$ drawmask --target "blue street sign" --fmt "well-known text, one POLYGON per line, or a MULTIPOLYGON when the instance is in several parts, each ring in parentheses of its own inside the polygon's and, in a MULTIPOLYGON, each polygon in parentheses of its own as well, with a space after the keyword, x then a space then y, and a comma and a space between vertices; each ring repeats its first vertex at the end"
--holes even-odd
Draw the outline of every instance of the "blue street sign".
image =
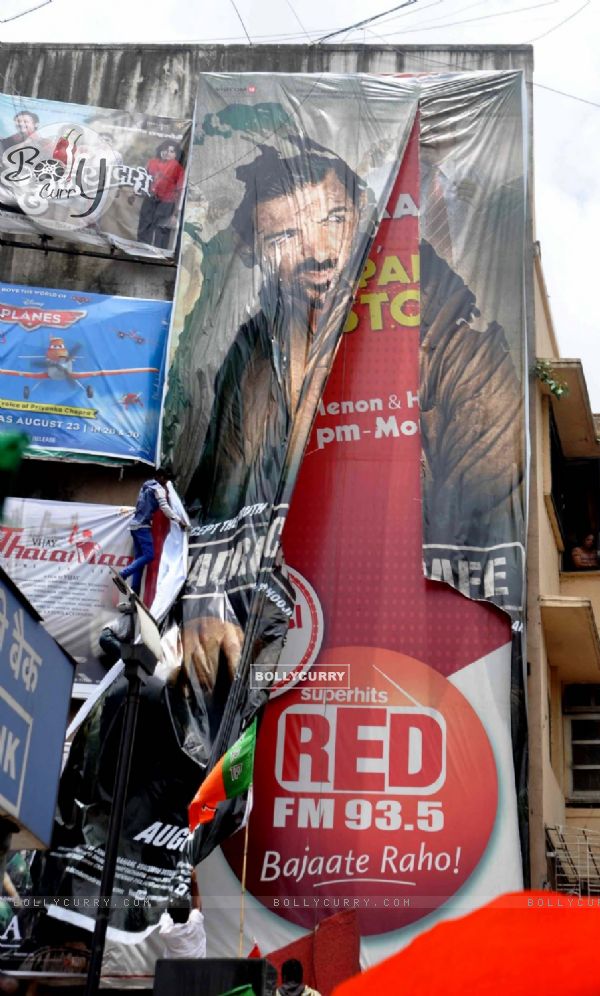
POLYGON ((14 820, 27 834, 27 843, 47 846, 50 842, 63 752, 63 746, 75 663, 43 628, 36 612, 4 572, 0 570, 0 813, 14 820))

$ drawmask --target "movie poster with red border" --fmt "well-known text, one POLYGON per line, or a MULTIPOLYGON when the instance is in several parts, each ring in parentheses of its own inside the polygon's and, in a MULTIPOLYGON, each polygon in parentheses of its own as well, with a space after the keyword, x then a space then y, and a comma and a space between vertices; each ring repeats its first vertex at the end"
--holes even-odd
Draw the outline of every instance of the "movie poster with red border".
MULTIPOLYGON (((422 247, 419 243, 419 133, 416 127, 362 278, 335 364, 319 406, 282 540, 296 597, 295 612, 259 734, 253 809, 249 823, 244 936, 249 950, 255 937, 263 954, 296 940, 335 912, 351 909, 357 912, 365 964, 381 959, 442 918, 470 910, 498 893, 523 886, 510 725, 511 625, 508 614, 424 577, 422 553, 422 437, 419 414, 420 294, 422 247)), ((238 912, 245 835, 241 831, 199 866, 213 955, 232 954, 229 938, 238 912)))

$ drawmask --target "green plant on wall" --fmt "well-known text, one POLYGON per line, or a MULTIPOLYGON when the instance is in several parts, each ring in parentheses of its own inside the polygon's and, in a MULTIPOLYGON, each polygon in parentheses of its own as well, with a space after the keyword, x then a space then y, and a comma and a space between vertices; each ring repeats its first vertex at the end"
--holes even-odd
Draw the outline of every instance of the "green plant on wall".
POLYGON ((547 360, 538 359, 533 370, 534 374, 540 381, 548 386, 551 394, 559 400, 569 394, 569 388, 566 382, 559 380, 556 376, 551 363, 547 360))

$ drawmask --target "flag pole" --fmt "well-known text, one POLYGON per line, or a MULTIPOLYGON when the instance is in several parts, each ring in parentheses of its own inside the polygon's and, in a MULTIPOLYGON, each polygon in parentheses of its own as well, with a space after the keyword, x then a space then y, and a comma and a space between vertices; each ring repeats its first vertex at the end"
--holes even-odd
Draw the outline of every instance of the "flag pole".
POLYGON ((243 957, 243 941, 244 929, 245 907, 246 877, 249 828, 249 817, 245 824, 244 833, 244 844, 241 887, 240 914, 240 928, 238 950, 238 957, 243 957))

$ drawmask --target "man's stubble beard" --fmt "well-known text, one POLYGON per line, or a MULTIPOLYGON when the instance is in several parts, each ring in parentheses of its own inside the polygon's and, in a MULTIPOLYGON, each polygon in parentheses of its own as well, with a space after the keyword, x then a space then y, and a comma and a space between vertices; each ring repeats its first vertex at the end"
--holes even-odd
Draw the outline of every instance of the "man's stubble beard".
POLYGON ((310 287, 302 291, 300 281, 295 281, 292 289, 273 274, 266 276, 260 294, 261 307, 267 319, 279 333, 276 337, 283 343, 281 338, 291 326, 304 328, 309 338, 313 338, 327 326, 329 314, 336 312, 336 304, 340 297, 350 294, 351 288, 344 274, 331 270, 331 280, 323 290, 318 291, 310 287))

